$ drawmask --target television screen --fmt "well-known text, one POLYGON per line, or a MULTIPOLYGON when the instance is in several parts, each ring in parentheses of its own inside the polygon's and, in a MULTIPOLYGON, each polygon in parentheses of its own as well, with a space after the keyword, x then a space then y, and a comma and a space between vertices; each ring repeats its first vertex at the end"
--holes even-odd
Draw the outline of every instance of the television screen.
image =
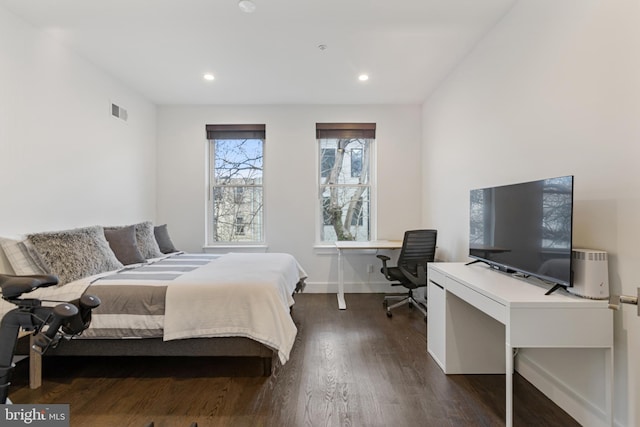
POLYGON ((571 286, 572 219, 573 215, 573 176, 565 176, 523 183, 470 190, 470 225, 469 256, 504 271, 521 273, 527 276, 533 276, 563 286, 571 286))

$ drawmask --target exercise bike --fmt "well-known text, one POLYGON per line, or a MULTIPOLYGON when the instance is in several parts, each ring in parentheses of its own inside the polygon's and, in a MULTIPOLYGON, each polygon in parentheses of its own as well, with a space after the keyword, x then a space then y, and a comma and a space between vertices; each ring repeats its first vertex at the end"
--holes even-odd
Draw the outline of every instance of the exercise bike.
POLYGON ((13 358, 20 330, 33 331, 33 349, 42 355, 48 348, 57 346, 61 339, 70 339, 74 336, 81 334, 89 325, 91 321, 91 311, 100 304, 100 299, 95 296, 85 294, 77 300, 66 302, 42 300, 34 298, 23 298, 23 295, 39 288, 54 286, 58 284, 58 277, 50 275, 16 276, 0 274, 0 287, 3 299, 18 307, 7 312, 0 323, 0 404, 11 403, 8 397, 11 373, 14 367, 13 358), (58 303, 54 306, 43 306, 42 301, 58 303))

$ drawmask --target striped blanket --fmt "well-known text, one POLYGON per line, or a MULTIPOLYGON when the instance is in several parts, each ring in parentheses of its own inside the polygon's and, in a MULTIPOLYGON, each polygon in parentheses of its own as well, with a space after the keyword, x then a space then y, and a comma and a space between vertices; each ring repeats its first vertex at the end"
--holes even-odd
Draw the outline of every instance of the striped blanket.
POLYGON ((106 275, 102 275, 92 280, 86 292, 99 297, 102 302, 100 306, 93 311, 91 325, 80 338, 143 338, 162 337, 164 328, 165 298, 167 288, 170 282, 189 272, 217 259, 221 255, 197 254, 181 254, 159 259, 149 263, 128 267, 106 275))

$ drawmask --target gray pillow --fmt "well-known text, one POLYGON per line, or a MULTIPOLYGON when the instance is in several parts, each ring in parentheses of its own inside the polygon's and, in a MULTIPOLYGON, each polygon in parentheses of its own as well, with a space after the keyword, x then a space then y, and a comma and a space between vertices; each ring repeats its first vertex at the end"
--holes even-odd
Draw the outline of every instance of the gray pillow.
MULTIPOLYGON (((142 256, 146 259, 161 257, 164 255, 160 250, 156 241, 153 229, 153 225, 151 221, 147 221, 133 225, 135 228, 136 240, 138 248, 142 256)), ((121 229, 127 226, 116 226, 112 227, 105 227, 105 230, 112 230, 121 229)))
POLYGON ((116 257, 122 264, 127 265, 140 263, 144 263, 146 260, 142 255, 138 249, 135 231, 135 227, 133 225, 119 229, 105 229, 104 233, 111 249, 114 253, 116 257))
POLYGON ((99 226, 94 226, 83 228, 52 232, 30 234, 26 237, 49 268, 50 273, 58 276, 60 285, 89 276, 108 271, 115 270, 123 267, 111 249, 105 237, 103 228, 99 226))
POLYGON ((166 224, 154 227, 154 235, 160 249, 160 251, 166 254, 178 252, 170 238, 166 224))

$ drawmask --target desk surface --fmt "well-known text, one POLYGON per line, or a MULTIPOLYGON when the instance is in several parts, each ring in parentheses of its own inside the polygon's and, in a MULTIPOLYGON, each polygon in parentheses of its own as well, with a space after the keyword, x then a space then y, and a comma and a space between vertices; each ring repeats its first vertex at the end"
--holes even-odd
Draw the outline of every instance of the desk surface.
POLYGON ((375 241, 336 241, 335 245, 337 249, 397 249, 402 247, 402 240, 377 240, 375 241))
POLYGON ((532 307, 539 308, 547 306, 551 306, 556 308, 589 307, 607 308, 607 301, 581 298, 571 294, 561 289, 549 295, 544 294, 552 286, 516 277, 498 271, 482 264, 467 265, 463 263, 431 263, 429 267, 444 274, 451 275, 472 289, 504 306, 514 308, 521 308, 532 307))

